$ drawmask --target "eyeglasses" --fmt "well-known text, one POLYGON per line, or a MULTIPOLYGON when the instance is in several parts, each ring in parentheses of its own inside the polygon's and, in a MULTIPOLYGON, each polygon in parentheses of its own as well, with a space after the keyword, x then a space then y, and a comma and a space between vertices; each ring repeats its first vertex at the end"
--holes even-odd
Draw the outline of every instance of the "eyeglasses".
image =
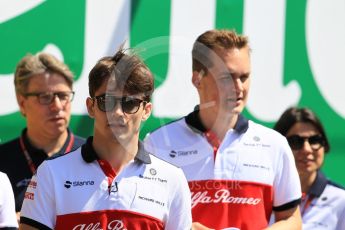
POLYGON ((307 137, 303 137, 298 135, 294 135, 287 137, 287 140, 292 150, 299 150, 304 147, 303 146, 305 141, 308 141, 309 145, 311 146, 312 150, 316 150, 315 151, 319 149, 325 145, 325 140, 323 136, 318 134, 319 135, 315 135, 307 137))
POLYGON ((103 94, 98 96, 93 97, 93 99, 97 100, 97 104, 99 109, 104 112, 108 112, 113 110, 118 102, 120 102, 123 113, 132 114, 136 113, 139 109, 142 102, 147 103, 144 100, 127 96, 122 97, 118 97, 110 95, 103 94))
POLYGON ((54 100, 56 96, 59 98, 60 102, 64 104, 73 100, 75 92, 73 91, 68 91, 64 92, 51 92, 33 93, 27 93, 23 94, 25 97, 34 96, 38 98, 38 102, 43 105, 47 105, 51 104, 54 100))

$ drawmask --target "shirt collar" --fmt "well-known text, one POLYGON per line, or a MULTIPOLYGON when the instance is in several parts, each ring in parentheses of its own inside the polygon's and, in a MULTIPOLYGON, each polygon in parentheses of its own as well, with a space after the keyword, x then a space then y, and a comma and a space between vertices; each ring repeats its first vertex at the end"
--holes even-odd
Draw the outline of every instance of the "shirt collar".
MULTIPOLYGON (((199 112, 199 108, 200 107, 196 106, 195 110, 186 116, 185 119, 188 126, 194 131, 203 133, 207 131, 200 118, 199 112)), ((234 127, 234 130, 239 133, 245 133, 248 129, 249 126, 248 121, 245 117, 240 114, 239 113, 238 119, 234 127)))
POLYGON ((327 184, 328 184, 328 180, 327 179, 322 172, 318 171, 317 174, 317 176, 310 189, 308 193, 310 195, 312 195, 316 197, 320 197, 320 196, 324 190, 327 184))
MULTIPOLYGON (((25 147, 30 155, 30 156, 34 157, 32 156, 33 152, 35 155, 46 155, 47 157, 47 153, 42 149, 35 147, 37 146, 32 145, 30 141, 27 136, 27 128, 25 128, 22 132, 21 137, 23 140, 25 147)), ((70 141, 71 135, 71 133, 69 129, 67 129, 68 133, 68 136, 62 148, 57 152, 52 155, 59 154, 64 154, 68 145, 70 141)))
MULTIPOLYGON (((92 136, 87 139, 85 144, 83 146, 82 144, 81 153, 83 158, 85 162, 90 163, 94 161, 94 160, 98 160, 99 158, 92 145, 93 138, 92 136)), ((151 162, 150 154, 144 149, 144 145, 139 140, 138 147, 138 151, 135 157, 135 160, 137 160, 145 164, 150 164, 151 162)))

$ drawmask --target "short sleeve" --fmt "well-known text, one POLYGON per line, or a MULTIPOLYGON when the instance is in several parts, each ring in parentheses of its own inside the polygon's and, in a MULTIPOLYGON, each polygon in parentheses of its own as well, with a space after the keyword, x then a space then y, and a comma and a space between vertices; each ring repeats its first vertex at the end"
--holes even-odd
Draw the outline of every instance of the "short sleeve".
POLYGON ((40 229, 54 228, 56 220, 56 211, 54 186, 52 174, 51 170, 49 168, 48 161, 44 161, 39 167, 36 174, 32 178, 28 186, 28 188, 25 194, 24 201, 21 212, 21 218, 20 222, 40 229))
POLYGON ((343 206, 342 210, 338 219, 336 230, 341 230, 345 229, 345 207, 344 202, 342 202, 343 206))
POLYGON ((294 157, 292 152, 286 140, 284 138, 280 152, 280 157, 279 164, 277 168, 277 173, 274 180, 274 192, 273 211, 283 211, 294 207, 298 205, 300 201, 301 195, 301 188, 300 181, 296 166, 294 157))
POLYGON ((171 205, 169 212, 169 217, 165 227, 166 230, 172 230, 179 229, 184 230, 191 229, 192 224, 191 203, 191 195, 187 181, 181 169, 178 168, 177 178, 176 183, 175 190, 172 195, 171 205))
POLYGON ((7 175, 3 173, 0 173, 0 182, 1 186, 0 193, 0 228, 18 228, 18 224, 15 209, 15 205, 13 191, 9 180, 7 175))

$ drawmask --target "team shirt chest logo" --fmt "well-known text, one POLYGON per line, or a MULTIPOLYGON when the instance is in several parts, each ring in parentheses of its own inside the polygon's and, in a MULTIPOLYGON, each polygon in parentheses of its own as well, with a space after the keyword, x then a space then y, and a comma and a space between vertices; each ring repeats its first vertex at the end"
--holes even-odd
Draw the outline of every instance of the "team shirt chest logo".
POLYGON ((229 191, 225 189, 220 189, 222 190, 219 190, 214 193, 207 191, 192 192, 192 208, 199 204, 200 203, 206 204, 215 203, 225 203, 242 204, 255 205, 259 204, 261 200, 260 198, 250 197, 240 197, 232 196, 230 192, 231 191, 229 191))
MULTIPOLYGON (((100 222, 98 222, 94 223, 82 224, 77 225, 72 229, 74 230, 103 230, 103 229, 100 222)), ((127 228, 125 228, 124 223, 120 220, 113 220, 109 222, 106 229, 109 230, 127 230, 127 228)))
POLYGON ((196 150, 171 150, 169 154, 170 157, 172 158, 181 157, 194 155, 198 154, 198 151, 196 150))
POLYGON ((90 180, 84 181, 74 181, 72 182, 68 180, 66 180, 64 184, 64 187, 68 189, 72 187, 78 187, 94 185, 94 181, 90 180))

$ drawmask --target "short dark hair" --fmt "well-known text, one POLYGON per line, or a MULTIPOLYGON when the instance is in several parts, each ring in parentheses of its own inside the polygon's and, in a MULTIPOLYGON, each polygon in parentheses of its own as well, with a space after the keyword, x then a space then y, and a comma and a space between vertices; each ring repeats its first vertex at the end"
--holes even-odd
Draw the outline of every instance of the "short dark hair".
POLYGON ((125 90, 123 91, 132 95, 139 94, 144 94, 144 100, 149 102, 154 89, 154 79, 152 73, 138 55, 134 54, 127 54, 126 51, 128 51, 121 48, 116 52, 114 56, 107 56, 100 59, 89 73, 89 93, 90 97, 94 97, 96 92, 102 85, 105 81, 110 79, 110 77, 114 76, 116 84, 116 88, 125 90))
POLYGON ((240 49, 249 46, 247 37, 242 35, 237 34, 234 30, 219 30, 215 29, 211 30, 205 32, 198 37, 195 42, 193 46, 192 53, 192 67, 193 71, 199 72, 203 71, 207 73, 209 68, 213 66, 213 64, 210 57, 212 52, 223 49, 230 50, 236 48, 240 49))
POLYGON ((294 125, 299 122, 306 123, 308 123, 312 125, 318 130, 325 140, 325 152, 329 152, 330 148, 330 145, 326 134, 322 124, 320 120, 317 116, 312 110, 307 108, 303 108, 291 107, 286 110, 281 116, 276 123, 274 127, 274 129, 280 133, 285 136, 291 128, 294 125))
POLYGON ((20 60, 16 67, 14 78, 15 89, 17 93, 21 93, 22 94, 26 93, 31 77, 41 74, 46 73, 56 73, 61 75, 66 81, 69 87, 72 89, 73 81, 73 74, 67 65, 52 55, 48 53, 38 53, 34 55, 32 54, 28 54, 20 60))

